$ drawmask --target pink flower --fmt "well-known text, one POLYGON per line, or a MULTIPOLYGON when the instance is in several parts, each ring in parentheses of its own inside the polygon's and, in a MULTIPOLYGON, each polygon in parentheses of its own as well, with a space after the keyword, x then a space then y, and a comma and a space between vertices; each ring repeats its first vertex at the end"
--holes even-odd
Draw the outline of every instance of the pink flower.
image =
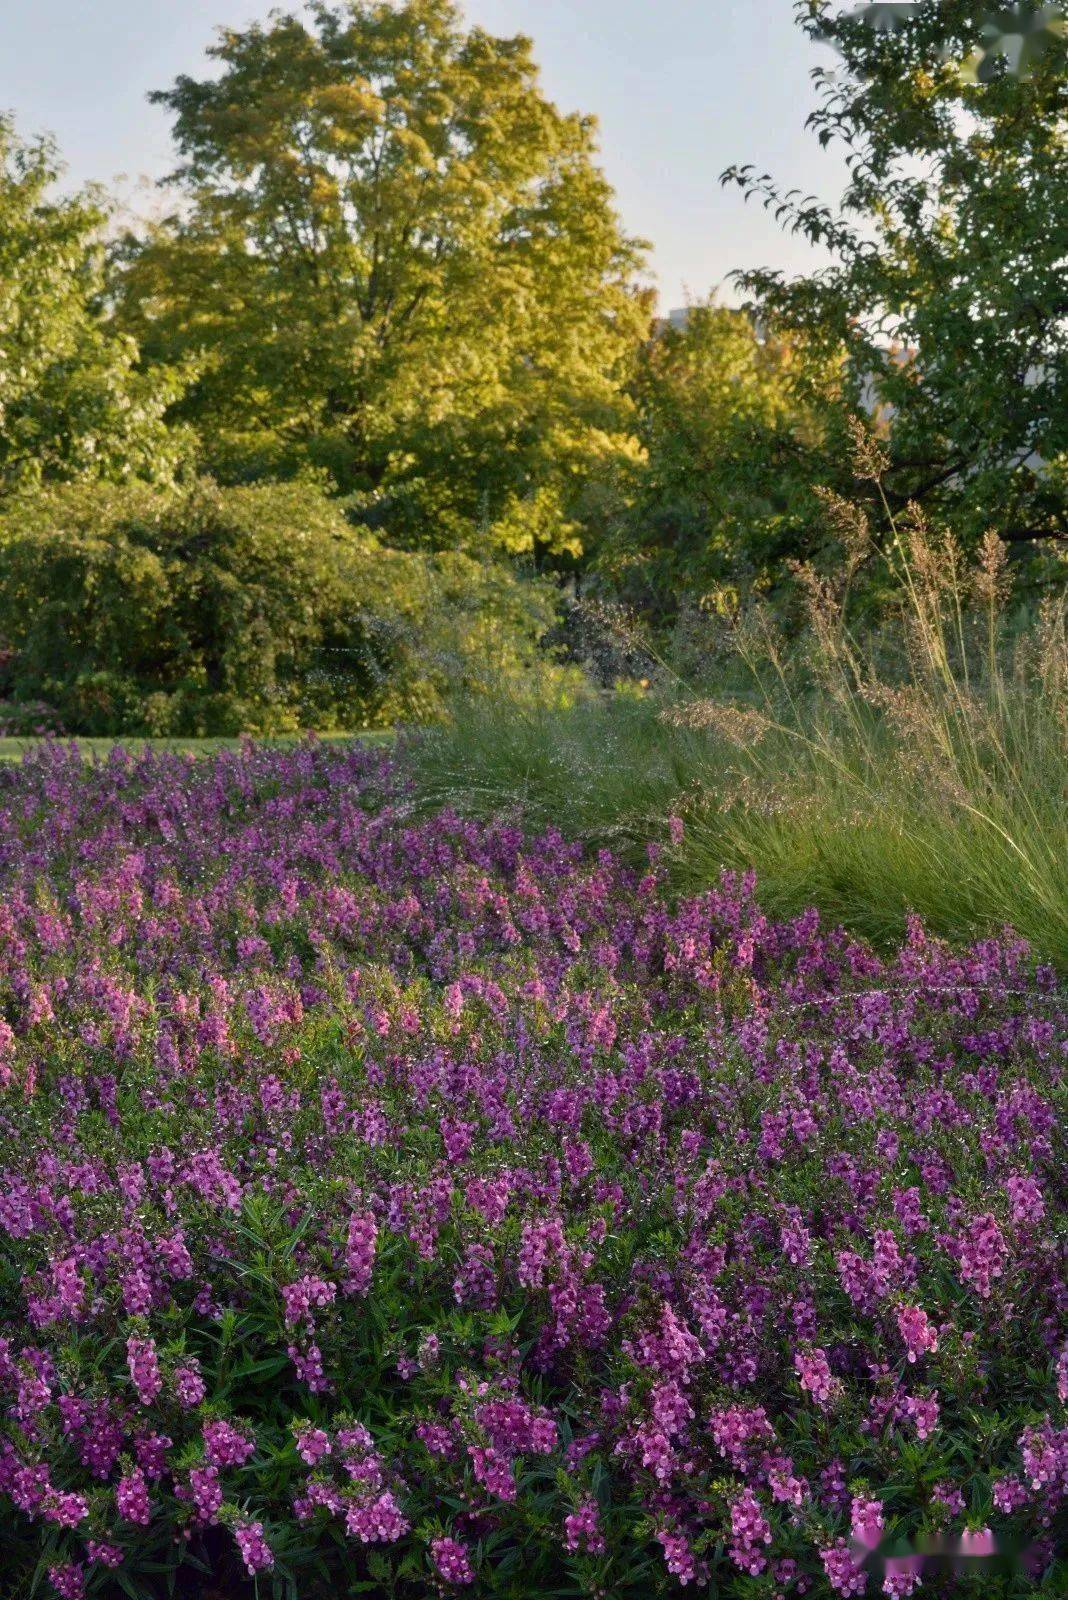
POLYGON ((855 1495, 852 1500, 851 1513, 851 1530, 854 1538, 868 1550, 875 1549, 882 1540, 884 1529, 883 1503, 879 1500, 855 1495))
POLYGON ((905 1412, 915 1426, 917 1437, 922 1440, 929 1438, 938 1425, 940 1414, 937 1392, 925 1396, 917 1395, 905 1397, 905 1412))
POLYGON ((985 1558, 995 1554, 997 1550, 997 1544, 989 1527, 978 1530, 967 1530, 961 1535, 959 1548, 961 1556, 985 1558))
POLYGON ((1025 1174, 1015 1174, 1008 1178, 1005 1186, 1010 1199, 1011 1219, 1018 1224, 1037 1224, 1045 1217, 1045 1206, 1041 1188, 1032 1176, 1025 1174))
POLYGON ((84 1497, 74 1493, 66 1492, 52 1491, 45 1496, 41 1508, 43 1518, 61 1527, 72 1529, 78 1526, 88 1515, 88 1504, 84 1497))
POLYGON ((484 1485, 490 1493, 507 1502, 513 1502, 516 1498, 516 1486, 511 1462, 496 1449, 469 1445, 468 1452, 475 1480, 484 1485))
POLYGON ((749 1407, 738 1405, 712 1411, 710 1415, 711 1434, 718 1450, 732 1466, 744 1471, 753 1456, 760 1453, 753 1447, 773 1444, 775 1436, 764 1408, 760 1406, 749 1407))
POLYGON ((665 1563, 670 1574, 676 1578, 681 1586, 685 1587, 698 1580, 701 1574, 690 1542, 681 1530, 665 1527, 657 1530, 656 1537, 664 1552, 665 1563))
POLYGON ((431 1541, 431 1556, 437 1572, 443 1581, 454 1586, 465 1586, 474 1582, 474 1574, 470 1561, 466 1546, 454 1539, 447 1537, 438 1537, 431 1541))
POLYGON ((1014 1474, 998 1479, 993 1485, 992 1496, 995 1509, 1005 1514, 1012 1514, 1027 1504, 1031 1496, 1027 1487, 1014 1474))
POLYGON ((203 1523, 214 1524, 223 1502, 223 1492, 218 1469, 209 1465, 204 1467, 195 1467, 190 1470, 190 1485, 192 1500, 198 1516, 203 1523))
POLYGON ((920 1584, 922 1572, 922 1557, 916 1556, 907 1557, 888 1557, 885 1563, 883 1589, 884 1594, 894 1600, 903 1600, 914 1592, 920 1584))
POLYGON ((1008 1253, 1005 1241, 993 1215, 988 1213, 973 1219, 966 1229, 956 1238, 955 1245, 962 1280, 973 1287, 982 1299, 990 1296, 993 1281, 1002 1276, 1008 1253))
POLYGON ((791 1264, 802 1267, 808 1267, 812 1261, 812 1239, 810 1231, 804 1224, 797 1208, 793 1206, 787 1218, 780 1226, 780 1244, 784 1254, 791 1264))
POLYGON ((410 1525, 400 1510, 392 1493, 388 1490, 364 1502, 350 1505, 346 1517, 346 1528, 348 1533, 365 1544, 374 1543, 394 1543, 409 1531, 410 1525))
POLYGON ((86 1543, 86 1552, 90 1563, 97 1564, 109 1570, 117 1570, 124 1560, 124 1550, 119 1546, 108 1542, 89 1539, 86 1543))
POLYGON ((832 1547, 821 1549, 820 1556, 829 1584, 834 1593, 844 1597, 865 1595, 868 1581, 866 1573, 856 1562, 843 1540, 839 1539, 832 1547))
POLYGON ((274 1565, 274 1556, 266 1540, 262 1523, 255 1521, 247 1521, 234 1524, 234 1536, 246 1569, 250 1575, 255 1576, 258 1572, 271 1569, 274 1565))
POLYGON ((842 1389, 841 1382, 832 1376, 825 1351, 819 1348, 814 1348, 808 1351, 798 1351, 794 1357, 794 1366, 799 1376, 802 1390, 810 1394, 816 1405, 822 1410, 828 1410, 833 1402, 840 1396, 842 1389))
POLYGON ((923 1355, 938 1352, 938 1336, 926 1313, 922 1308, 906 1304, 899 1307, 896 1314, 897 1326, 907 1348, 908 1361, 913 1364, 923 1355))
POLYGON ((1025 1428, 1019 1442, 1026 1477, 1033 1490, 1052 1490, 1062 1494, 1068 1490, 1068 1428, 1055 1430, 1048 1420, 1039 1426, 1029 1426, 1025 1428))
POLYGON ((307 1275, 297 1282, 281 1288, 286 1327, 293 1327, 305 1322, 310 1326, 313 1322, 313 1310, 325 1308, 335 1299, 336 1286, 330 1282, 307 1275))
POLYGON ((306 1427, 297 1431, 296 1438, 296 1447, 299 1455, 310 1466, 315 1466, 332 1452, 328 1434, 322 1428, 306 1427))

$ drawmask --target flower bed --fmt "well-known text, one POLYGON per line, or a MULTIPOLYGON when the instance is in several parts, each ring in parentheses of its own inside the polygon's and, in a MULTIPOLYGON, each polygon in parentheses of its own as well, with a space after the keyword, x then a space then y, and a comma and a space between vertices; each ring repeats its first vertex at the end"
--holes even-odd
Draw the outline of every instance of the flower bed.
POLYGON ((252 1587, 265 1595, 648 1595, 692 1585, 738 1596, 1064 1593, 1055 1555, 1068 1476, 1062 1154, 1056 1104, 1066 1062, 1064 996, 1011 940, 955 956, 915 931, 892 962, 805 918, 769 925, 746 882, 671 905, 652 862, 645 877, 563 841, 454 819, 406 820, 403 790, 381 754, 311 746, 190 758, 116 754, 94 769, 59 747, 0 774, 0 1570, 70 1597, 252 1587))

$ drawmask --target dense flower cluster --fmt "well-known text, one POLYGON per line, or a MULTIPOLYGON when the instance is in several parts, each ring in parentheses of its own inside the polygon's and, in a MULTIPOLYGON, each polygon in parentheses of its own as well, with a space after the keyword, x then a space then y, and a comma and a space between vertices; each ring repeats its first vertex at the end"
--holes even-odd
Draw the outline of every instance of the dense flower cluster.
POLYGON ((640 1595, 711 1584, 727 1596, 940 1594, 1057 1593, 1068 1458, 1061 1124, 1067 1016, 1055 979, 1010 939, 952 955, 916 929, 891 961, 806 917, 782 926, 763 917, 748 881, 672 903, 651 855, 645 874, 551 836, 407 813, 403 785, 381 754, 309 745, 286 753, 251 748, 206 760, 115 754, 95 768, 58 746, 0 774, 0 1555, 16 1578, 38 1572, 60 1596, 166 1592, 167 1569, 210 1570, 229 1592, 292 1593, 515 1593, 640 1595))

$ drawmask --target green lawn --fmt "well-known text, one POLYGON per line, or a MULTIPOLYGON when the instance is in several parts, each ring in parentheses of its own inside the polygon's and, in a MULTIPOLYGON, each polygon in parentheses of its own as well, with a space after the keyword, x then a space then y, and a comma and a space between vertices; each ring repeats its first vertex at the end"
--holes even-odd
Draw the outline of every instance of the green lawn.
MULTIPOLYGON (((238 748, 242 742, 240 738, 94 738, 87 737, 65 742, 74 742, 87 759, 103 756, 117 746, 138 752, 147 748, 197 754, 209 754, 217 750, 238 748)), ((0 737, 0 762, 19 761, 25 753, 47 742, 39 737, 0 737)), ((377 744, 389 744, 395 735, 389 730, 373 730, 361 732, 317 735, 324 742, 342 742, 354 739, 377 744)), ((283 746, 298 742, 296 736, 280 736, 256 741, 261 743, 283 746)))

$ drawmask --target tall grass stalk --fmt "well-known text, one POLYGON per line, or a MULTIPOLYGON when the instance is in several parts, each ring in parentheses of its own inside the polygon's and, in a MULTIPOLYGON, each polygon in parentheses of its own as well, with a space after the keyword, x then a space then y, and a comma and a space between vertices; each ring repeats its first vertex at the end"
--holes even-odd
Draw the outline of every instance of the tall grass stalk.
MULTIPOLYGON (((484 815, 504 811, 639 855, 650 839, 662 840, 678 887, 692 890, 715 880, 722 868, 755 867, 766 909, 780 916, 812 905, 879 942, 899 939, 912 912, 937 933, 962 941, 1012 927, 1046 959, 1068 972, 1068 649, 1063 602, 1050 598, 1024 628, 1012 625, 1004 549, 993 535, 970 564, 950 538, 935 536, 915 509, 895 518, 884 498, 886 537, 877 551, 858 508, 826 497, 846 555, 835 581, 799 568, 808 619, 803 648, 786 647, 770 614, 756 610, 733 628, 733 649, 744 674, 745 692, 710 692, 681 679, 662 662, 650 693, 586 696, 565 707, 512 697, 463 706, 450 725, 418 740, 409 748, 417 796, 484 815), (851 622, 851 594, 858 570, 875 559, 886 566, 901 599, 894 626, 862 639, 851 622), (671 843, 666 821, 677 814, 685 822, 681 839, 671 843)), ((882 493, 882 466, 876 447, 860 438, 861 465, 882 493)))

